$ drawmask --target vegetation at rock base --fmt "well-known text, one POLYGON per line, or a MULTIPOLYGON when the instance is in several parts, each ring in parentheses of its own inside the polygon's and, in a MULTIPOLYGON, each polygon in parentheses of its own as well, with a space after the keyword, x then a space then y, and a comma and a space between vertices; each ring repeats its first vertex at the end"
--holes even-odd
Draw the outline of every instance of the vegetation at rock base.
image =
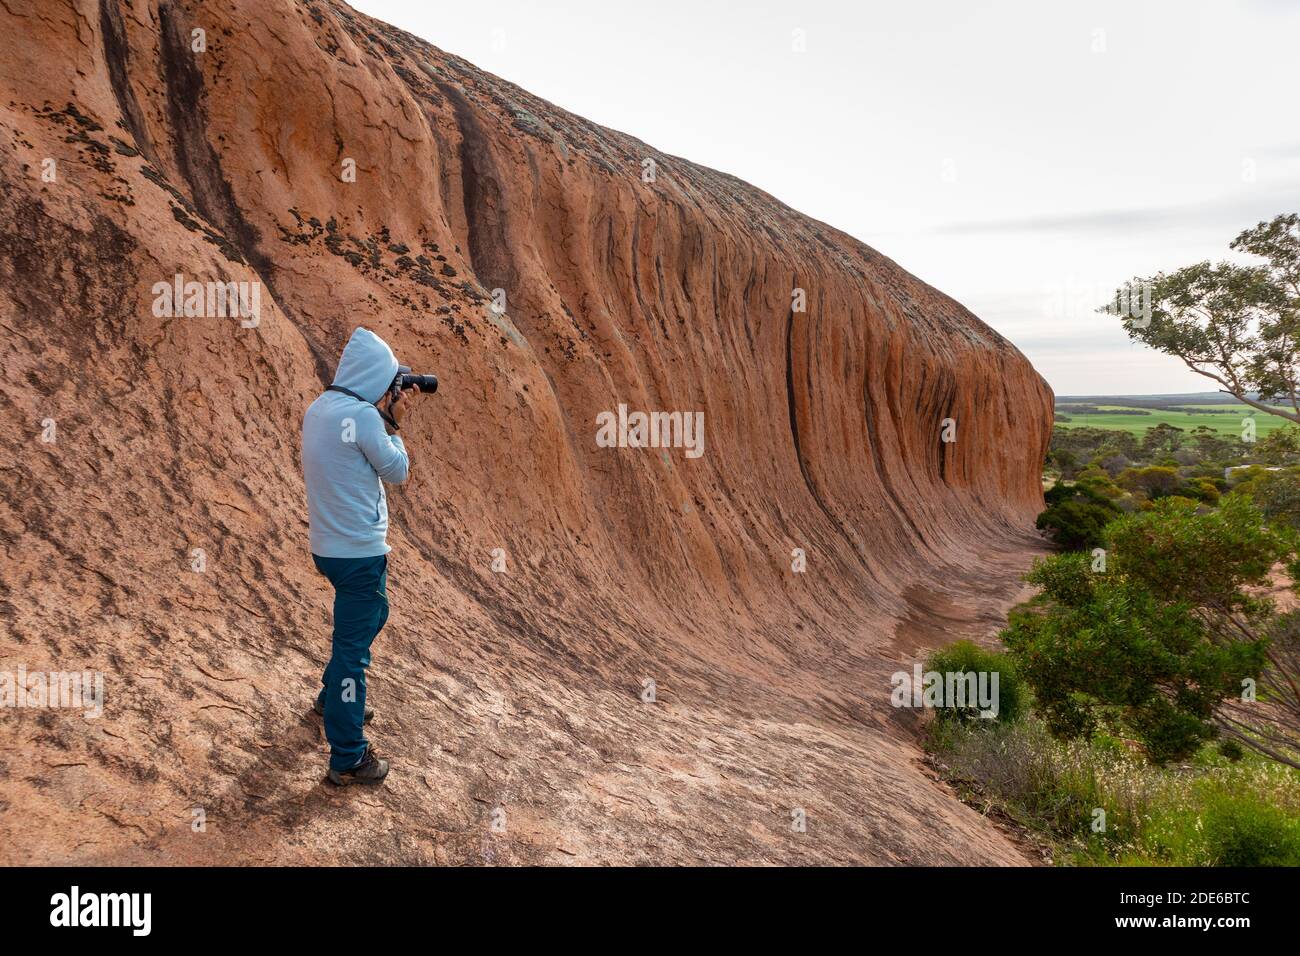
POLYGON ((1085 550, 1100 546, 1103 540, 1102 533, 1107 523, 1122 513, 1105 492, 1091 483, 1083 481, 1071 485, 1059 484, 1045 492, 1048 508, 1038 516, 1036 523, 1038 529, 1048 532, 1060 547, 1075 550, 1085 550))
POLYGON ((1300 866, 1300 778, 1292 768, 1249 754, 1234 759, 1209 745, 1178 766, 1155 766, 1133 751, 1128 740, 1100 732, 1087 740, 1062 741, 1052 736, 1040 720, 1032 716, 1012 723, 934 721, 929 725, 928 746, 939 769, 967 803, 984 812, 1007 818, 1048 850, 1057 865, 1300 866))
MULTIPOLYGON (((1201 513, 1194 501, 1166 497, 1149 510, 1117 519, 1105 528, 1105 569, 1087 554, 1065 553, 1037 561, 1026 579, 1043 590, 1026 609, 1014 613, 1001 637, 1028 684, 1034 689, 1039 714, 1052 734, 1067 739, 1087 737, 1109 722, 1124 727, 1155 763, 1186 759, 1219 734, 1224 703, 1241 698, 1243 686, 1257 686, 1267 663, 1268 630, 1276 616, 1271 603, 1247 590, 1265 585, 1274 566, 1296 561, 1295 535, 1271 529, 1246 497, 1232 494, 1219 509, 1201 513)), ((1300 734, 1286 748, 1300 768, 1300 734)), ((1248 735, 1242 745, 1255 746, 1256 738, 1248 735)))
POLYGON ((941 685, 938 694, 939 700, 935 712, 939 719, 958 722, 980 721, 1013 722, 1020 718, 1025 708, 1025 693, 1022 682, 1009 655, 986 649, 970 641, 957 641, 934 653, 926 662, 926 671, 944 675, 998 675, 996 713, 990 717, 980 713, 980 709, 968 700, 948 699, 948 685, 941 685))
MULTIPOLYGON (((1061 552, 1039 560, 1025 578, 1039 593, 1013 611, 1001 636, 1006 652, 984 651, 979 663, 1017 675, 1018 707, 996 720, 955 720, 941 712, 928 726, 928 745, 937 766, 968 802, 1026 829, 1057 863, 1088 865, 1300 865, 1300 610, 1285 609, 1300 577, 1300 428, 1285 424, 1252 442, 1208 427, 1186 430, 1161 421, 1142 431, 1086 427, 1056 428, 1045 468, 1045 508, 1037 524, 1061 552)), ((945 648, 926 663, 937 671, 970 653, 945 648)))

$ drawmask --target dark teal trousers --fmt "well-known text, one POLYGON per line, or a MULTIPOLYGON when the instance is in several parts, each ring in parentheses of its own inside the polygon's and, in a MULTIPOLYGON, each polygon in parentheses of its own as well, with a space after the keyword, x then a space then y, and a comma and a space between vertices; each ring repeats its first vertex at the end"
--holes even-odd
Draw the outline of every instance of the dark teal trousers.
POLYGON ((371 663, 370 650, 372 642, 387 621, 389 610, 386 589, 387 555, 362 558, 330 558, 313 555, 316 568, 329 579, 335 590, 332 653, 323 675, 320 700, 323 705, 325 734, 331 746, 330 767, 335 770, 351 769, 361 761, 369 745, 363 731, 366 694, 366 670, 371 663))

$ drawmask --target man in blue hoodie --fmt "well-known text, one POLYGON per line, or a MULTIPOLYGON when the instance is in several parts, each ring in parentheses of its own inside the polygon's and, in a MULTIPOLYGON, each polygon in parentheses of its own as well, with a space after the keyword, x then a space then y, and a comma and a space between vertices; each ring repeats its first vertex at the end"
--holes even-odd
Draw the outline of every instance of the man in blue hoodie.
POLYGON ((366 707, 366 669, 370 663, 370 646, 389 616, 386 589, 388 515, 384 482, 402 484, 409 472, 409 459, 397 429, 412 399, 404 397, 388 402, 383 412, 377 404, 384 398, 400 369, 391 347, 371 331, 357 327, 346 344, 332 385, 310 405, 304 417, 302 458, 308 502, 311 552, 317 569, 329 579, 335 590, 332 652, 314 708, 323 717, 326 736, 331 746, 328 777, 333 784, 378 783, 388 774, 389 762, 377 756, 364 735, 363 723, 374 715, 366 707))

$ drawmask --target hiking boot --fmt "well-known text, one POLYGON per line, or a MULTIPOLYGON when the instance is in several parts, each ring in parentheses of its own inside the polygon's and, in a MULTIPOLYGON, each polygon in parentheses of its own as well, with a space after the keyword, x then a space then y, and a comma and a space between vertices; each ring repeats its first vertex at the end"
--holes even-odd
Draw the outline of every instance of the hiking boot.
MULTIPOLYGON (((312 708, 315 714, 322 717, 324 716, 324 708, 319 698, 315 698, 312 708)), ((363 718, 363 723, 370 723, 376 714, 373 708, 367 706, 363 718)))
POLYGON ((389 762, 385 759, 379 758, 372 747, 368 747, 359 764, 351 769, 340 771, 329 769, 328 778, 331 783, 342 786, 354 783, 371 784, 377 784, 385 778, 389 771, 389 762))

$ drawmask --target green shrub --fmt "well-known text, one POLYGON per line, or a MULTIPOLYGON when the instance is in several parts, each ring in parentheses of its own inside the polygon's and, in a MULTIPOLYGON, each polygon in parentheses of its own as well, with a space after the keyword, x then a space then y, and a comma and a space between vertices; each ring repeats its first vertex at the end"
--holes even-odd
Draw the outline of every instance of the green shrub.
POLYGON ((1211 505, 1217 504, 1221 497, 1219 489, 1211 480, 1204 478, 1199 478, 1188 483, 1183 490, 1183 494, 1187 497, 1211 505))
POLYGON ((1249 590, 1266 583, 1272 566, 1293 556, 1293 545, 1283 536, 1269 531, 1249 501, 1233 495, 1218 510, 1200 514, 1195 503, 1170 497, 1154 504, 1151 510, 1118 519, 1107 528, 1107 571, 1093 573, 1086 555, 1057 555, 1037 562, 1025 579, 1043 589, 1037 613, 1014 614, 1001 636, 1037 701, 1040 715, 1052 733, 1067 740, 1090 736, 1103 720, 1117 719, 1141 742, 1153 762, 1185 759, 1214 736, 1213 718, 1220 703, 1239 694, 1243 677, 1260 678, 1268 639, 1247 629, 1268 619, 1269 607, 1249 590))
POLYGON ((1106 500, 1112 502, 1125 496, 1126 492, 1109 478, 1104 471, 1096 470, 1102 472, 1098 475, 1081 475, 1076 483, 1089 491, 1094 492, 1106 500))
POLYGON ((1300 814, 1296 813, 1294 779, 1291 788, 1283 793, 1283 805, 1274 802, 1276 795, 1260 785, 1261 777, 1239 772, 1230 777, 1215 773, 1185 781, 1171 781, 1162 799, 1151 805, 1144 826, 1123 863, 1140 862, 1188 866, 1300 866, 1300 814))
POLYGON ((1167 603, 1186 602, 1193 606, 1208 605, 1246 612, 1258 609, 1245 590, 1269 584, 1272 566, 1293 556, 1294 541, 1264 526, 1261 513, 1242 496, 1228 495, 1217 511, 1202 514, 1189 502, 1161 501, 1150 511, 1121 518, 1108 529, 1113 569, 1167 603))
POLYGON ((1228 793, 1221 788, 1214 788, 1208 795, 1201 817, 1208 866, 1300 866, 1300 819, 1253 795, 1228 793))
POLYGON ((1239 743, 1230 739, 1224 739, 1219 742, 1217 749, 1219 754, 1226 759, 1233 762, 1240 761, 1244 756, 1245 752, 1239 743))
POLYGON ((1065 550, 1088 550, 1102 545, 1104 527, 1114 515, 1106 509, 1093 504, 1068 501, 1045 510, 1036 519, 1036 528, 1048 532, 1056 544, 1065 550))
POLYGON ((1103 544, 1103 530, 1107 523, 1122 513, 1094 482, 1081 482, 1073 485, 1057 484, 1043 496, 1048 508, 1037 517, 1036 527, 1049 533, 1057 545, 1066 550, 1090 550, 1103 544))
POLYGON ((1205 719, 1206 711, 1200 705, 1184 711, 1164 698, 1157 696, 1146 702, 1145 706, 1134 708, 1128 716, 1137 736, 1143 743, 1148 755, 1153 762, 1160 764, 1189 757, 1201 748, 1202 744, 1216 736, 1215 728, 1205 719))
POLYGON ((1106 498, 1090 488, 1086 482, 1066 483, 1062 482, 1055 485, 1044 494, 1045 503, 1050 507, 1069 501, 1076 501, 1104 505, 1108 504, 1106 498))
POLYGON ((1267 464, 1280 466, 1300 464, 1300 429, 1295 425, 1286 425, 1259 439, 1255 444, 1255 454, 1267 464))
POLYGON ((1247 467, 1234 470, 1227 481, 1231 490, 1249 493, 1254 487, 1256 482, 1270 473, 1262 466, 1253 464, 1247 467))
POLYGON ((1140 493, 1152 500, 1180 493, 1183 483, 1177 471, 1178 462, 1171 460, 1168 465, 1155 465, 1143 468, 1127 468, 1118 476, 1117 481, 1122 488, 1135 493, 1140 493))
POLYGON ((1265 472, 1253 478, 1245 489, 1267 520, 1300 529, 1300 469, 1289 469, 1281 472, 1265 472))
POLYGON ((973 721, 984 724, 1015 722, 1024 710, 1025 698, 1023 686, 1008 654, 985 649, 968 640, 961 640, 937 651, 926 660, 925 671, 943 674, 997 674, 996 718, 981 718, 979 707, 967 697, 967 706, 957 706, 957 701, 946 698, 948 689, 945 684, 941 693, 942 706, 936 712, 940 719, 962 722, 973 721))

